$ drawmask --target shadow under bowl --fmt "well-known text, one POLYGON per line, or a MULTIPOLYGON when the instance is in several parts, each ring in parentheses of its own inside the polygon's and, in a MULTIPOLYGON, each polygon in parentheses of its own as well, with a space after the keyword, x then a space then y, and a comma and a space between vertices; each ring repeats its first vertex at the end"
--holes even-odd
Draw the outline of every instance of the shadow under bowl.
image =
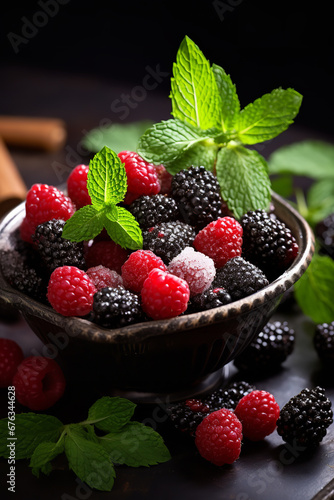
MULTIPOLYGON (((277 217, 290 228, 299 246, 299 253, 290 268, 266 287, 250 296, 218 308, 165 320, 143 322, 117 329, 104 329, 85 319, 74 317, 64 317, 52 309, 13 289, 5 280, 0 270, 0 299, 19 310, 35 333, 44 343, 43 355, 54 357, 61 365, 67 377, 80 382, 89 381, 105 387, 109 394, 117 394, 140 400, 154 400, 158 396, 167 395, 170 400, 198 395, 213 389, 222 380, 225 366, 237 356, 254 338, 269 320, 277 307, 284 292, 294 285, 307 269, 314 252, 313 233, 304 219, 284 199, 273 193, 272 199, 277 217)), ((5 217, 0 226, 0 249, 8 250, 13 248, 13 233, 20 225, 25 214, 25 207, 23 202, 5 217)))

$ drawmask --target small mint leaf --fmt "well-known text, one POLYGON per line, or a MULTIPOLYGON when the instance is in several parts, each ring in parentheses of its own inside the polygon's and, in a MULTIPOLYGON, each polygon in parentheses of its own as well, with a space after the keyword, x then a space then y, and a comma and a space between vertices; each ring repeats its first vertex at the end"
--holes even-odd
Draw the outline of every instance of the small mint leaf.
POLYGON ((236 121, 240 110, 240 104, 238 96, 236 91, 236 87, 233 83, 231 79, 230 75, 227 74, 223 68, 213 63, 212 67, 213 73, 215 77, 217 85, 221 98, 221 107, 222 105, 221 118, 222 122, 221 123, 222 130, 225 132, 233 130, 236 121))
POLYGON ((106 212, 105 227, 109 235, 113 241, 122 247, 134 250, 142 248, 143 244, 143 239, 142 232, 138 223, 134 216, 129 211, 122 207, 117 207, 118 216, 115 222, 113 215, 106 212))
POLYGON ((87 186, 88 192, 91 198, 92 204, 97 210, 102 210, 106 204, 116 204, 124 200, 127 188, 127 178, 124 165, 116 153, 106 146, 102 150, 98 152, 90 162, 88 171, 87 186))
POLYGON ((82 241, 87 241, 96 237, 103 229, 105 220, 105 216, 103 211, 99 211, 91 205, 86 205, 74 213, 66 222, 63 229, 62 237, 71 241, 79 242, 82 241))
POLYGON ((108 432, 118 432, 124 425, 128 423, 133 415, 136 405, 127 399, 118 397, 111 397, 105 396, 96 401, 90 408, 88 412, 88 416, 86 421, 81 423, 82 425, 93 424, 99 429, 108 432))
POLYGON ((35 449, 33 454, 31 458, 29 466, 33 469, 35 474, 43 468, 45 471, 45 465, 49 470, 49 463, 57 456, 64 451, 64 439, 62 439, 56 443, 52 442, 43 442, 38 445, 35 449))

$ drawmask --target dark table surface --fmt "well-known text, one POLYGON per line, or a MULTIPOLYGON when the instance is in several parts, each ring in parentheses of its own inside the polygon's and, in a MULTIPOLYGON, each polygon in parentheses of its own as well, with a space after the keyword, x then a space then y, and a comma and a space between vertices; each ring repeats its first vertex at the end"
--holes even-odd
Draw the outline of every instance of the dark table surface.
MULTIPOLYGON (((231 466, 216 467, 202 459, 197 453, 193 441, 172 429, 161 404, 138 405, 135 416, 139 420, 151 423, 163 436, 172 456, 169 462, 148 468, 117 467, 115 484, 111 494, 92 491, 81 485, 71 471, 59 470, 52 472, 50 476, 37 478, 32 475, 25 460, 16 463, 16 495, 8 493, 5 482, 9 466, 5 460, 0 461, 0 499, 15 498, 20 500, 110 498, 121 500, 159 499, 194 500, 206 498, 224 500, 280 499, 311 500, 334 476, 334 432, 332 427, 316 452, 306 456, 298 450, 289 449, 275 431, 261 443, 244 443, 240 459, 231 466)), ((59 117, 65 120, 68 132, 67 141, 62 149, 53 153, 9 148, 14 160, 27 186, 39 181, 56 185, 65 181, 69 171, 78 163, 88 163, 90 154, 82 149, 80 143, 86 131, 99 125, 102 120, 119 121, 119 117, 112 114, 109 105, 123 93, 131 92, 131 87, 100 78, 47 72, 8 65, 2 73, 1 89, 3 97, 2 114, 14 115, 59 117)), ((334 402, 334 379, 323 370, 312 344, 315 325, 299 311, 296 305, 286 309, 282 304, 273 319, 287 320, 296 333, 296 343, 294 351, 277 374, 253 380, 247 376, 258 388, 271 392, 281 407, 304 387, 324 386, 328 397, 334 402)), ((50 411, 66 423, 84 419, 89 406, 100 394, 98 389, 72 385, 69 380, 67 390, 61 401, 50 411)), ((21 345, 26 355, 41 352, 42 344, 19 315, 9 319, 2 316, 0 320, 0 336, 14 339, 21 345)), ((169 118, 170 108, 169 99, 157 89, 148 92, 145 100, 129 111, 126 121, 149 119, 156 121, 169 118)), ((261 153, 266 157, 279 146, 307 138, 331 140, 322 133, 301 127, 296 123, 286 132, 263 147, 261 153)), ((0 417, 5 417, 7 412, 7 391, 0 390, 0 417)), ((233 366, 228 365, 227 381, 245 379, 233 366)), ((27 410, 17 405, 17 412, 27 410)), ((326 497, 321 492, 317 498, 326 497)))

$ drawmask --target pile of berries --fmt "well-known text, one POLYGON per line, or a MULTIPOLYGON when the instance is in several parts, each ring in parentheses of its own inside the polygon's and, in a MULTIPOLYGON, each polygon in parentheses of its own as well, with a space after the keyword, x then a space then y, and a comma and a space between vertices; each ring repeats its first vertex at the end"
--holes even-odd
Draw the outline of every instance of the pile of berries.
POLYGON ((62 232, 66 221, 80 208, 91 202, 87 187, 88 165, 75 166, 68 179, 66 195, 54 186, 35 184, 29 190, 26 201, 26 215, 20 228, 16 251, 2 256, 4 278, 15 288, 50 305, 61 315, 85 317, 106 328, 116 328, 150 319, 161 320, 220 306, 247 296, 267 286, 269 282, 291 265, 298 252, 298 246, 289 229, 276 218, 262 210, 249 211, 239 222, 228 212, 215 176, 204 168, 191 166, 171 176, 162 165, 156 166, 145 161, 136 152, 124 151, 119 154, 127 174, 127 192, 123 203, 136 219, 143 233, 143 249, 130 251, 113 242, 104 229, 94 240, 78 243, 63 239, 62 232))

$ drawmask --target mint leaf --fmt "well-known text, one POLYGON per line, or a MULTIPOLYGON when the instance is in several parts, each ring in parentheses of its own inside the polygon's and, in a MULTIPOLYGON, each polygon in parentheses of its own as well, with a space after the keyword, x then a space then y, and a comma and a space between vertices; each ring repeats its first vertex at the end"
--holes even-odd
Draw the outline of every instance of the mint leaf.
POLYGON ((49 473, 52 469, 50 462, 57 456, 64 451, 64 439, 62 439, 56 443, 46 441, 41 443, 36 447, 32 456, 30 462, 29 466, 33 469, 33 472, 38 478, 40 469, 45 473, 49 473))
POLYGON ((271 179, 271 189, 276 193, 285 198, 287 198, 293 194, 293 179, 291 175, 287 174, 271 179))
POLYGON ((69 240, 78 242, 83 241, 87 241, 96 237, 103 229, 105 220, 105 215, 103 211, 99 211, 91 205, 86 205, 74 213, 66 222, 63 229, 62 237, 69 240))
POLYGON ((221 187, 221 196, 238 219, 249 210, 263 209, 268 210, 271 197, 270 183, 265 160, 257 151, 247 149, 241 146, 230 147, 222 148, 217 155, 216 172, 219 183, 221 187))
POLYGON ((136 219, 129 211, 122 207, 117 207, 117 219, 115 222, 114 212, 106 212, 105 227, 109 235, 113 240, 116 243, 125 248, 136 250, 142 248, 143 244, 143 239, 140 227, 136 219))
POLYGON ((222 109, 221 110, 221 126, 223 131, 225 132, 233 130, 236 121, 240 110, 240 104, 238 96, 236 90, 236 88, 231 79, 230 75, 227 74, 223 68, 213 63, 212 68, 216 81, 219 92, 220 92, 222 109))
POLYGON ((93 424, 99 429, 108 432, 118 432, 124 425, 128 423, 133 415, 136 405, 127 399, 116 397, 111 397, 105 396, 96 401, 90 408, 88 412, 88 417, 86 421, 82 423, 82 425, 93 424))
POLYGON ((181 170, 190 166, 204 166, 208 171, 213 171, 217 155, 218 150, 218 146, 212 142, 211 144, 206 144, 200 142, 191 147, 183 152, 180 156, 170 163, 166 167, 169 173, 174 175, 181 170))
POLYGON ((127 150, 130 151, 135 151, 140 137, 147 129, 153 125, 152 120, 145 120, 128 123, 115 123, 107 126, 103 126, 92 129, 86 134, 81 142, 84 147, 93 152, 98 152, 105 146, 107 146, 117 153, 127 150))
POLYGON ((90 440, 86 439, 76 425, 69 425, 68 432, 65 438, 65 451, 70 467, 79 478, 93 488, 103 491, 110 491, 114 485, 115 471, 113 465, 106 450, 100 445, 90 440))
POLYGON ((294 287, 294 294, 297 301, 304 314, 308 316, 317 324, 333 322, 334 314, 334 303, 332 299, 332 292, 334 288, 334 261, 328 256, 322 256, 315 254, 307 270, 294 287))
POLYGON ((109 454, 110 458, 114 463, 127 465, 133 467, 148 466, 167 461, 171 458, 170 454, 163 441, 162 437, 150 427, 138 422, 129 422, 117 433, 110 433, 100 438, 100 443, 109 454))
POLYGON ((247 105, 240 113, 236 124, 237 138, 244 144, 251 145, 271 139, 275 137, 288 128, 297 114, 299 110, 302 100, 302 96, 296 91, 292 89, 283 89, 278 88, 247 105))
MULTIPOLYGON (((16 459, 30 458, 39 444, 45 441, 56 442, 60 435, 64 426, 57 418, 50 415, 30 413, 16 414, 15 425, 15 437, 17 438, 15 444, 15 451, 16 459)), ((8 441, 8 419, 2 419, 0 422, 0 456, 3 457, 8 458, 9 448, 7 447, 8 441)))
POLYGON ((330 214, 334 212, 334 178, 332 179, 323 179, 316 182, 310 187, 307 193, 307 212, 306 216, 309 223, 313 226, 318 222, 325 218, 330 214))
POLYGON ((127 178, 124 165, 116 153, 106 146, 99 152, 98 152, 90 162, 88 172, 87 187, 93 206, 98 210, 104 209, 105 205, 116 204, 124 200, 127 189, 127 178))
POLYGON ((221 105, 220 98, 216 82, 211 68, 209 62, 205 57, 200 49, 191 39, 186 36, 181 43, 176 58, 176 62, 173 66, 173 76, 171 80, 172 115, 176 118, 187 122, 191 125, 205 129, 212 127, 219 126, 221 122, 221 105))

